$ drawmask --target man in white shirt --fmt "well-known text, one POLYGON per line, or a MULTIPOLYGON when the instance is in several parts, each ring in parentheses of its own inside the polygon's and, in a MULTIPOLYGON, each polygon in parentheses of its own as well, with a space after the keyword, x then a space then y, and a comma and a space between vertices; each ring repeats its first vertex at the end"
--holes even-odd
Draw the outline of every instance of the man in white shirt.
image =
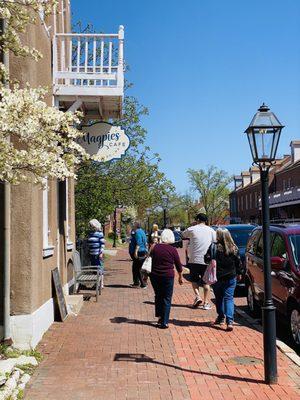
POLYGON ((211 306, 209 302, 210 286, 203 282, 203 276, 206 270, 207 266, 204 261, 204 257, 208 250, 212 242, 216 242, 216 232, 210 227, 206 225, 208 220, 206 215, 202 213, 199 213, 196 218, 197 224, 186 229, 182 234, 183 238, 189 239, 189 261, 187 266, 190 270, 190 277, 196 297, 192 307, 197 309, 201 304, 201 308, 205 310, 210 310, 211 306), (199 290, 200 286, 203 286, 203 301, 202 301, 199 290))

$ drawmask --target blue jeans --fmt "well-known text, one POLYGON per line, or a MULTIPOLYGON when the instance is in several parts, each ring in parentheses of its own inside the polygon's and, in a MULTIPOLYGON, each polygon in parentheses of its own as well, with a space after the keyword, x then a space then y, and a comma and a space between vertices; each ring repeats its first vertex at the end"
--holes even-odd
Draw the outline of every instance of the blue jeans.
POLYGON ((212 285, 215 296, 216 302, 216 307, 219 319, 224 319, 226 316, 226 323, 232 323, 234 319, 234 293, 236 285, 236 278, 232 278, 225 280, 218 281, 213 285, 212 285))
POLYGON ((161 320, 162 325, 168 325, 172 299, 174 283, 174 277, 163 277, 151 274, 150 277, 151 283, 153 287, 155 294, 155 316, 162 319, 161 320))
POLYGON ((90 255, 90 260, 91 266, 96 266, 101 268, 102 270, 103 268, 103 261, 100 260, 99 255, 90 255))

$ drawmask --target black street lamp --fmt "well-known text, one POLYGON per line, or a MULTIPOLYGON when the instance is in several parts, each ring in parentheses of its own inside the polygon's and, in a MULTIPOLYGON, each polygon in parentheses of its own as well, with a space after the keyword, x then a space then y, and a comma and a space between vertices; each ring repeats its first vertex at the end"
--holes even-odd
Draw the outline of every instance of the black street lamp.
POLYGON ((113 248, 116 248, 116 244, 117 232, 117 205, 114 210, 114 214, 113 227, 113 234, 114 232, 113 241, 113 248))
POLYGON ((147 208, 146 210, 147 220, 147 230, 149 239, 150 241, 150 222, 151 208, 147 208))
POLYGON ((273 303, 272 292, 271 264, 270 233, 269 196, 269 169, 274 164, 279 141, 283 126, 274 114, 264 103, 253 118, 249 126, 246 130, 253 159, 253 163, 258 165, 260 170, 261 184, 262 227, 263 241, 264 289, 264 304, 262 308, 264 351, 265 384, 273 384, 277 382, 277 366, 276 343, 276 309, 273 303))
POLYGON ((117 234, 117 213, 118 209, 120 209, 124 206, 120 205, 116 205, 118 206, 115 206, 114 212, 113 229, 114 236, 113 239, 113 248, 116 248, 117 234))
POLYGON ((167 195, 163 195, 162 198, 163 215, 164 224, 164 228, 166 228, 167 224, 167 210, 169 202, 169 197, 167 195))

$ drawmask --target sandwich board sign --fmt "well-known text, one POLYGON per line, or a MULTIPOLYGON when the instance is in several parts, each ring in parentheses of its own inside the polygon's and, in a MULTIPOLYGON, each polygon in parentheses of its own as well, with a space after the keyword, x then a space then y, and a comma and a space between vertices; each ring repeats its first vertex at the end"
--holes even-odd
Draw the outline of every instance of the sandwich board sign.
POLYGON ((58 268, 56 268, 52 270, 52 275, 56 298, 55 296, 54 300, 58 308, 61 320, 62 321, 63 321, 67 318, 68 314, 65 298, 62 287, 61 282, 60 276, 58 268))
POLYGON ((120 126, 116 126, 106 122, 101 121, 88 125, 84 125, 81 129, 84 135, 77 140, 78 142, 92 158, 94 161, 103 162, 119 159, 125 154, 130 145, 130 138, 120 126))

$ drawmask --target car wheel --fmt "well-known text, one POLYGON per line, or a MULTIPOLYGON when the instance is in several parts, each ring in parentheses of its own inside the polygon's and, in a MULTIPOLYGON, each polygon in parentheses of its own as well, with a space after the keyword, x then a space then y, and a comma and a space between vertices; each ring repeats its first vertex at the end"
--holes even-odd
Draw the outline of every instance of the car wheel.
POLYGON ((296 346, 300 348, 300 308, 295 305, 294 304, 291 308, 289 315, 289 324, 291 336, 293 341, 296 346))
POLYGON ((259 312, 259 307, 257 302, 254 296, 253 290, 251 285, 249 284, 247 287, 247 303, 250 314, 254 317, 258 316, 259 312))

